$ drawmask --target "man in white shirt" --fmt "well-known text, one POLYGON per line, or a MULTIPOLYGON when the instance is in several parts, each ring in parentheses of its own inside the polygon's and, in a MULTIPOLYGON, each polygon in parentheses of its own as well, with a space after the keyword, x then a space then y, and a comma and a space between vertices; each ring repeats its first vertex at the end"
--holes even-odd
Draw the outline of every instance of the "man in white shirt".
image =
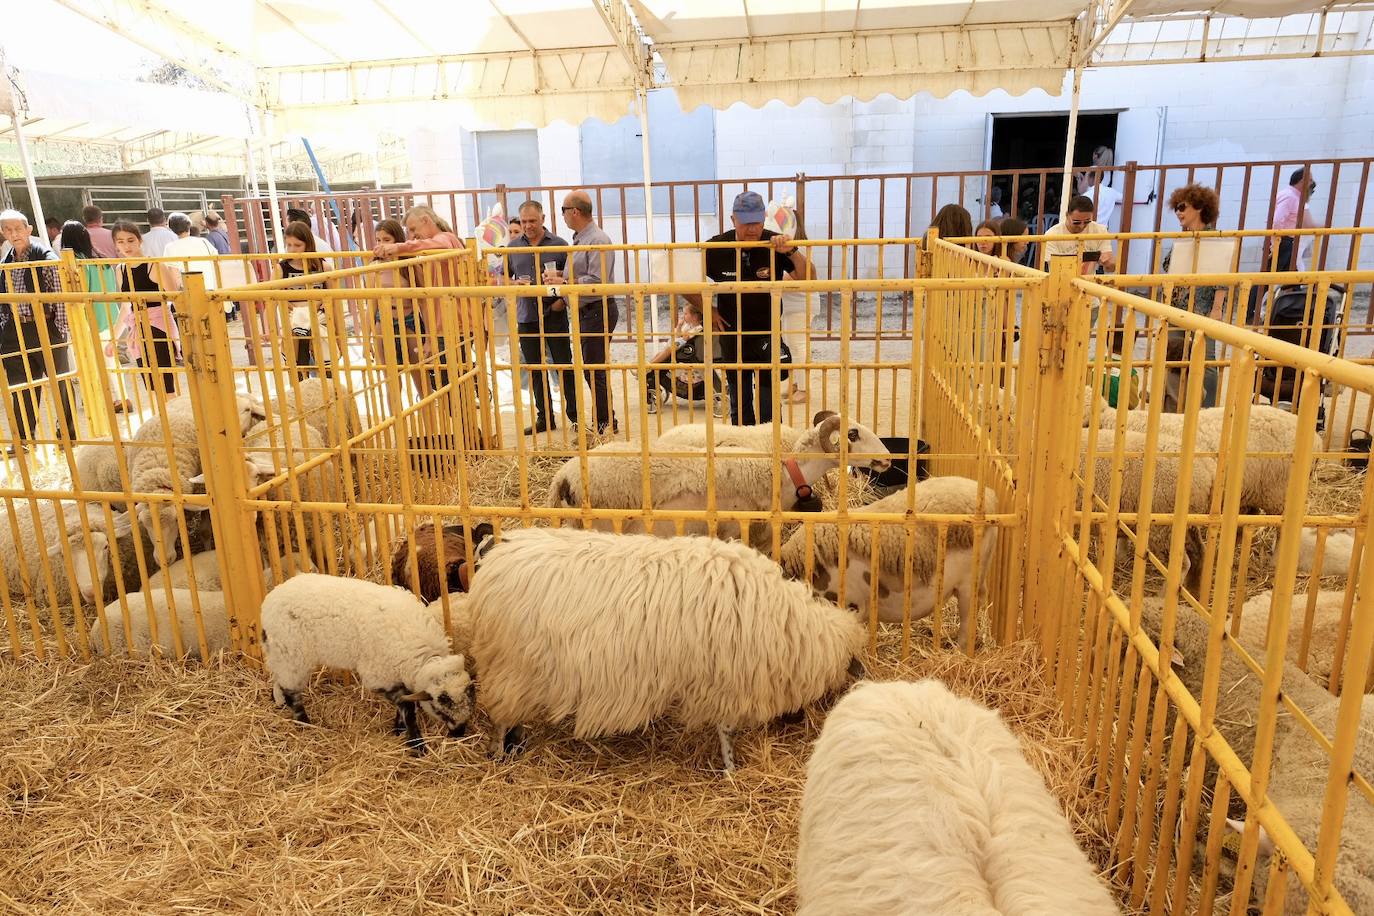
POLYGON ((206 257, 214 257, 217 253, 213 246, 203 238, 190 235, 191 222, 184 213, 173 213, 168 219, 169 226, 176 238, 163 249, 163 256, 187 259, 174 265, 184 272, 197 272, 202 273, 207 290, 218 288, 217 275, 214 262, 206 257))
POLYGON ((150 257, 163 257, 166 246, 175 241, 178 236, 166 226, 167 214, 160 208, 154 207, 147 210, 146 217, 150 228, 143 234, 142 245, 143 255, 150 257))
POLYGON ((1104 234, 1108 232, 1106 227, 1094 219, 1096 209, 1093 201, 1086 196, 1078 195, 1070 200, 1065 221, 1056 224, 1046 232, 1046 236, 1063 238, 1047 239, 1043 247, 1043 264, 1048 267, 1050 255, 1078 255, 1083 261, 1083 273, 1097 273, 1098 269, 1093 264, 1099 265, 1102 271, 1109 272, 1115 269, 1115 256, 1111 239, 1076 239, 1072 236, 1087 234, 1104 234))

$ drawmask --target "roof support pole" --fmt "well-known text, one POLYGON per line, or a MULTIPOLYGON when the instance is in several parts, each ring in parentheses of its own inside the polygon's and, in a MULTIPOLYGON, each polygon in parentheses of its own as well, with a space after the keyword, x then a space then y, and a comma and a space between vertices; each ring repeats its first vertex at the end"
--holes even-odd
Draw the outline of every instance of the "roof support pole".
POLYGON ((245 139, 245 164, 247 184, 248 189, 253 197, 261 196, 255 157, 253 150, 253 144, 251 139, 245 139))
POLYGON ((272 116, 270 112, 261 115, 263 145, 268 191, 269 206, 275 250, 279 253, 284 252, 284 243, 281 211, 276 182, 272 135, 272 116))
MULTIPOLYGON (((645 199, 646 245, 654 246, 654 216, 652 190, 650 140, 647 95, 647 90, 642 84, 637 90, 636 97, 640 123, 643 181, 643 187, 645 199)), ((650 296, 649 328, 656 336, 659 330, 658 311, 658 295, 650 296)), ((646 259, 646 264, 652 265, 652 251, 646 259)), ((649 279, 653 279, 651 273, 649 279)))
POLYGON ((31 160, 22 124, 23 117, 20 113, 16 102, 11 118, 13 125, 19 159, 30 197, 35 235, 47 243, 46 233, 42 231, 45 225, 45 217, 39 197, 31 160))
POLYGON ((1066 145, 1061 194, 1060 222, 1066 221, 1068 204, 1072 194, 1073 158, 1076 141, 1077 126, 1080 104, 1081 81, 1083 69, 1081 63, 1073 69, 1071 102, 1067 132, 1066 145))

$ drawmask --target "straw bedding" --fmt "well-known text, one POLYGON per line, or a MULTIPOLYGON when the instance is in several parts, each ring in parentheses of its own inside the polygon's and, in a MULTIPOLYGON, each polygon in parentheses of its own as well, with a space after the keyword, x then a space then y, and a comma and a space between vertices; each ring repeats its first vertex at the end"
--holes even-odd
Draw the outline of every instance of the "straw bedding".
MULTIPOLYGON (((309 700, 317 726, 298 727, 273 708, 262 675, 229 661, 201 668, 149 663, 54 661, 0 666, 0 908, 78 912, 206 912, 701 913, 786 913, 794 908, 792 872, 805 760, 824 713, 812 708, 807 723, 755 730, 740 737, 741 768, 733 780, 718 775, 714 735, 659 726, 638 735, 594 742, 575 741, 564 731, 542 730, 526 757, 509 764, 490 763, 482 752, 483 721, 468 740, 436 742, 428 759, 410 759, 389 732, 386 705, 339 683, 318 683, 309 700)), ((999 708, 1067 810, 1078 837, 1098 863, 1107 861, 1100 806, 1088 793, 1080 746, 1059 725, 1028 642, 968 658, 953 652, 871 664, 875 678, 939 676, 956 691, 999 708)))

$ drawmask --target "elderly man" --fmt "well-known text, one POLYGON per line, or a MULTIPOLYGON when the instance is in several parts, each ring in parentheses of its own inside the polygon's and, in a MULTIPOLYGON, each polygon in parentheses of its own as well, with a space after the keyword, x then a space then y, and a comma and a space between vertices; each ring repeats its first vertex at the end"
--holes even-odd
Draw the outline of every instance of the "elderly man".
MULTIPOLYGON (((553 308, 560 300, 551 297, 521 296, 517 299, 517 330, 521 360, 528 367, 545 362, 544 353, 548 353, 548 362, 571 366, 573 361, 570 347, 568 314, 565 307, 553 308)), ((548 265, 561 272, 566 265, 566 252, 542 254, 535 250, 542 247, 567 245, 567 241, 546 231, 542 204, 530 199, 521 205, 518 212, 522 235, 511 239, 507 247, 521 253, 512 253, 506 257, 506 281, 518 285, 529 285, 539 281, 548 265)), ((534 422, 523 431, 526 436, 541 433, 557 428, 548 406, 551 396, 548 375, 543 369, 528 368, 535 410, 534 422)), ((570 422, 576 421, 576 407, 571 392, 575 391, 576 377, 571 369, 563 370, 564 411, 570 422)))
POLYGON ((1047 267, 1051 255, 1081 255, 1083 262, 1083 273, 1094 274, 1098 272, 1096 265, 1100 265, 1102 271, 1111 272, 1115 266, 1114 248, 1111 239, 1076 240, 1072 236, 1087 234, 1107 234, 1107 228, 1095 219, 1097 207, 1092 198, 1078 194, 1070 199, 1065 221, 1052 226, 1045 234, 1047 238, 1044 247, 1043 262, 1047 267))
MULTIPOLYGON (((42 392, 42 386, 23 387, 47 378, 49 365, 42 343, 45 328, 54 378, 62 376, 70 371, 66 306, 60 302, 45 303, 36 298, 11 304, 0 305, 0 353, 9 387, 21 450, 27 448, 25 441, 34 438, 42 392)), ((26 215, 14 210, 0 211, 0 233, 10 246, 0 263, 0 293, 23 294, 61 293, 56 254, 31 238, 31 228, 26 215)), ((76 436, 69 387, 58 383, 58 389, 62 414, 62 431, 72 441, 76 436)))
MULTIPOLYGON (((614 297, 584 296, 578 302, 577 326, 587 382, 592 391, 596 432, 619 431, 611 404, 607 370, 589 368, 607 364, 610 335, 618 325, 618 306, 614 297)), ((614 282, 615 253, 606 251, 573 252, 571 275, 566 277, 563 270, 547 265, 542 279, 551 286, 565 283, 597 284, 614 282)), ((574 233, 573 245, 611 245, 613 240, 594 222, 592 201, 584 191, 573 191, 564 198, 561 208, 563 219, 574 233)), ((575 384, 568 384, 566 374, 563 393, 566 415, 571 423, 578 423, 575 384)), ((569 302, 561 297, 549 306, 552 311, 565 311, 569 302)))
POLYGON ((90 236, 93 250, 98 257, 113 259, 118 257, 118 253, 115 247, 111 230, 105 227, 103 223, 103 212, 99 207, 93 205, 82 208, 82 218, 90 236))
MULTIPOLYGON (((768 242, 767 246, 707 249, 706 256, 706 275, 715 282, 780 280, 788 271, 805 271, 807 262, 789 237, 764 228, 765 206, 761 195, 747 190, 736 197, 732 209, 732 229, 709 239, 708 242, 768 242)), ((724 333, 719 337, 722 362, 767 366, 772 363, 771 331, 780 317, 768 292, 717 294, 711 313, 713 328, 724 333)), ((731 422, 739 426, 771 422, 774 408, 772 368, 727 369, 726 379, 731 401, 731 422)), ((701 307, 701 296, 689 295, 683 298, 701 307)))
POLYGON ((230 245, 227 232, 223 226, 220 216, 213 211, 207 211, 204 217, 206 230, 203 236, 219 254, 227 254, 231 253, 230 245))

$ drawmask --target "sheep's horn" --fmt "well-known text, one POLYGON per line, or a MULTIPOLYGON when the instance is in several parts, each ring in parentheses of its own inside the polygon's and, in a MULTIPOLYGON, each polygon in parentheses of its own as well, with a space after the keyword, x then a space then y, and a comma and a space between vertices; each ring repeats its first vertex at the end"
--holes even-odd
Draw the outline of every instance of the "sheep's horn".
POLYGON ((838 416, 834 411, 826 410, 821 410, 814 415, 812 423, 813 426, 818 426, 828 418, 838 416))
POLYGON ((432 700, 431 694, 427 692, 422 691, 404 695, 400 697, 400 702, 426 702, 432 700))
POLYGON ((837 437, 835 443, 831 444, 831 437, 840 429, 841 417, 832 413, 820 423, 819 430, 820 445, 825 452, 837 452, 839 449, 837 437))

